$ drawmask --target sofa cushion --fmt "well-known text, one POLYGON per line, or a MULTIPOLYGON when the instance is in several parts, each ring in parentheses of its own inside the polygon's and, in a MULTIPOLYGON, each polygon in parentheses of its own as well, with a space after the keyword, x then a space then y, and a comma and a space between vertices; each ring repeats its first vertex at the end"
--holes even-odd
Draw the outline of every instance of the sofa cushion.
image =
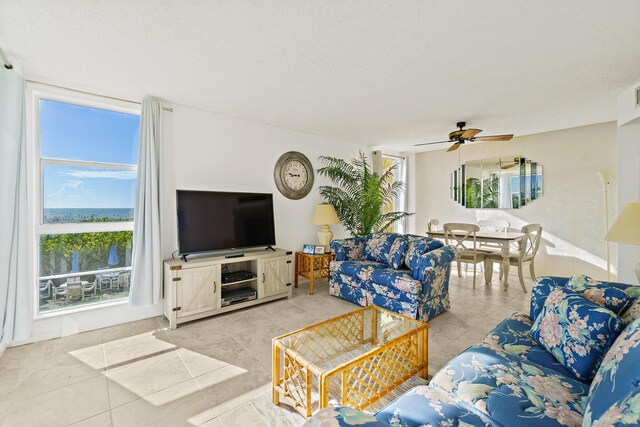
POLYGON ((367 261, 332 261, 330 264, 330 271, 335 271, 340 273, 358 277, 367 281, 372 271, 378 269, 387 269, 388 267, 386 264, 377 262, 367 261))
POLYGON ((633 295, 638 287, 609 282, 601 282, 588 278, 588 276, 573 276, 571 279, 551 277, 540 277, 536 279, 536 283, 532 290, 530 315, 531 319, 536 319, 541 311, 547 297, 551 292, 557 288, 561 288, 566 292, 570 291, 581 295, 593 302, 610 310, 619 315, 630 305, 635 298, 633 295))
POLYGON ((500 355, 504 356, 507 354, 520 357, 523 361, 530 361, 555 371, 563 375, 572 376, 573 374, 569 371, 545 348, 532 338, 530 332, 533 322, 528 315, 521 313, 514 313, 503 321, 487 334, 481 345, 490 348, 500 355))
POLYGON ((400 236, 395 239, 390 248, 387 258, 387 264, 391 267, 395 269, 400 269, 404 265, 404 261, 408 247, 408 240, 404 236, 400 236))
POLYGON ((640 318, 640 298, 639 298, 635 300, 634 301, 628 309, 623 313, 622 317, 625 322, 625 323, 629 324, 633 322, 635 320, 640 318))
POLYGON ((624 321, 614 313, 592 302, 577 294, 560 289, 556 289, 550 293, 546 300, 542 311, 531 328, 531 336, 548 350, 561 363, 579 379, 590 380, 597 370, 601 360, 624 327, 624 321))
POLYGON ((604 358, 593 380, 584 415, 584 426, 635 426, 640 425, 640 319, 636 319, 620 335, 604 358))
POLYGON ((410 390, 375 414, 375 419, 393 426, 411 427, 430 426, 475 426, 482 427, 486 426, 485 421, 473 411, 458 404, 451 395, 439 389, 423 386, 419 386, 410 390))
POLYGON ((393 233, 374 233, 376 234, 371 234, 365 238, 365 241, 363 255, 366 260, 386 263, 389 252, 395 239, 402 236, 401 234, 393 233))
POLYGON ((431 387, 441 389, 455 397, 459 404, 481 416, 490 424, 492 420, 499 426, 566 426, 577 427, 581 425, 583 408, 589 388, 588 384, 560 374, 553 370, 522 359, 511 354, 501 355, 489 348, 481 346, 472 346, 451 361, 435 375, 430 383, 431 387))
POLYGON ((420 293, 422 286, 421 282, 413 278, 410 270, 395 270, 391 268, 382 268, 378 269, 372 270, 370 274, 370 278, 373 283, 395 289, 399 291, 415 294, 420 293))

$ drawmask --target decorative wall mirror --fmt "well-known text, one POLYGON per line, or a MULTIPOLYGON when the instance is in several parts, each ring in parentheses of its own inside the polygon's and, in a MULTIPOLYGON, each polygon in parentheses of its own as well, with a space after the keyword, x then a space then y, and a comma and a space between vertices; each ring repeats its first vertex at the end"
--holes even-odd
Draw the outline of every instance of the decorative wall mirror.
POLYGON ((461 165, 459 169, 452 173, 450 190, 452 199, 468 208, 518 209, 534 201, 542 196, 543 190, 542 166, 523 157, 497 158, 471 161, 461 165))

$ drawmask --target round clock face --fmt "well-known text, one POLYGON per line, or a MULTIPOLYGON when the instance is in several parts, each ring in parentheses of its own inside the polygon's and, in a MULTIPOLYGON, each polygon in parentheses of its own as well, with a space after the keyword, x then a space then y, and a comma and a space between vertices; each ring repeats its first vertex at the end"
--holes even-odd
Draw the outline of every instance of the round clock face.
POLYGON ((310 162, 307 157, 300 153, 296 152, 288 152, 281 156, 276 163, 274 174, 275 181, 278 188, 282 194, 291 199, 298 199, 302 198, 308 194, 313 186, 313 169, 310 162))

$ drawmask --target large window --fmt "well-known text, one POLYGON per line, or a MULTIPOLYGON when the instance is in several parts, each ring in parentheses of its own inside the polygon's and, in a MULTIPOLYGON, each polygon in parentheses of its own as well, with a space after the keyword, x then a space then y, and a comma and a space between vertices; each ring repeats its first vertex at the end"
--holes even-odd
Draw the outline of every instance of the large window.
POLYGON ((81 102, 63 102, 52 97, 41 96, 36 98, 35 113, 37 146, 39 150, 39 194, 36 230, 38 249, 38 304, 40 313, 126 298, 129 294, 137 164, 137 146, 139 127, 139 115, 130 110, 85 105, 81 102))
MULTIPOLYGON (((386 173, 389 169, 395 166, 393 176, 388 179, 389 183, 396 181, 403 181, 407 186, 405 168, 405 159, 400 157, 382 154, 382 174, 386 173)), ((399 195, 390 204, 383 206, 383 212, 386 213, 396 211, 406 211, 405 202, 405 197, 406 191, 404 187, 399 195)), ((388 227, 385 231, 390 233, 394 232, 401 233, 405 233, 406 228, 405 219, 401 219, 388 227)))

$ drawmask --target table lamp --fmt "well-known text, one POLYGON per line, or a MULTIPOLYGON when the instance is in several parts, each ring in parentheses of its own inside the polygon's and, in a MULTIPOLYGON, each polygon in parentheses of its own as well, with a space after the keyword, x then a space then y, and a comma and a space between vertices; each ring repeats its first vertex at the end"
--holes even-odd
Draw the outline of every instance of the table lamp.
POLYGON ((320 204, 317 205, 312 218, 312 224, 317 225, 321 225, 321 228, 317 235, 321 246, 324 246, 325 252, 330 252, 330 244, 333 234, 329 226, 331 224, 338 224, 339 220, 332 204, 320 204))
MULTIPOLYGON (((640 245, 640 201, 627 203, 615 222, 606 235, 604 240, 627 244, 640 245)), ((640 283, 640 261, 635 267, 635 273, 640 283)))

